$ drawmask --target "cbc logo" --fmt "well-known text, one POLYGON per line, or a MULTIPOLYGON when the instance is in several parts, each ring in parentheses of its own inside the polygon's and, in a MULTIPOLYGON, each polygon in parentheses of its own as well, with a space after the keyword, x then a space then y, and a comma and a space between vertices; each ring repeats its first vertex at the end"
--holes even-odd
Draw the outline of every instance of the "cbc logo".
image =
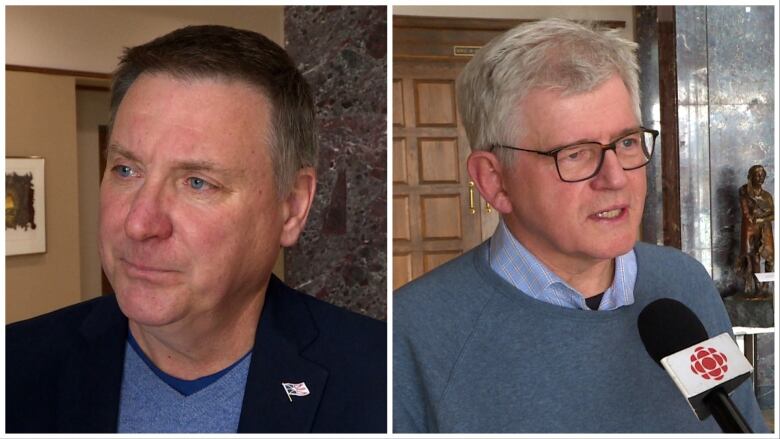
POLYGON ((705 379, 713 379, 717 381, 722 380, 728 370, 726 355, 712 348, 697 347, 690 358, 691 362, 691 371, 705 379))

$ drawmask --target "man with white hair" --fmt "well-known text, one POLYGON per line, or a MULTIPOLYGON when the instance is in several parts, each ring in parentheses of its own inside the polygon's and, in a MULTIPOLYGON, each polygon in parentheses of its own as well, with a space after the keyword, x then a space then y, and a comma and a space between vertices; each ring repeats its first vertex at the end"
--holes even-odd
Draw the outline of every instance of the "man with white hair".
MULTIPOLYGON (((502 215, 494 236, 473 250, 400 289, 394 296, 394 432, 720 432, 714 420, 698 421, 670 378, 647 355, 637 330, 637 315, 647 304, 664 297, 678 300, 697 313, 711 336, 730 331, 731 326, 717 291, 701 264, 678 251, 637 242, 646 191, 646 165, 651 159, 658 132, 641 126, 636 44, 604 31, 563 20, 553 19, 518 26, 490 42, 469 62, 456 83, 460 113, 473 151, 466 162, 469 173, 483 197, 502 215)), ((766 431, 748 381, 734 393, 734 399, 755 431, 766 431)))

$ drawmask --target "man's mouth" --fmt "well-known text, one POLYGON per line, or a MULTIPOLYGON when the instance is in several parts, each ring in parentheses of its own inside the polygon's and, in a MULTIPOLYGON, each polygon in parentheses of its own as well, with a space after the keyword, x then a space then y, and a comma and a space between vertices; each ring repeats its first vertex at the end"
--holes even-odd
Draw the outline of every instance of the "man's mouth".
POLYGON ((615 209, 604 211, 598 212, 596 213, 596 217, 603 219, 610 219, 615 218, 619 216, 623 209, 621 208, 617 208, 619 209, 615 209))

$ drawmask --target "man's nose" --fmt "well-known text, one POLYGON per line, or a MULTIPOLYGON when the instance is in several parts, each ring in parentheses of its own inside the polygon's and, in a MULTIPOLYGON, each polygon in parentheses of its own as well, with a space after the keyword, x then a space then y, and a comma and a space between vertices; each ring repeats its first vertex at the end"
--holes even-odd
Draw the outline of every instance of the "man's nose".
POLYGON ((170 203, 166 203, 164 185, 146 181, 136 193, 125 221, 125 232, 129 238, 139 241, 151 239, 166 239, 172 234, 172 225, 168 210, 170 203))
POLYGON ((626 174, 628 171, 624 170, 618 159, 614 150, 607 150, 605 153, 602 165, 597 175, 592 181, 595 189, 619 189, 623 187, 627 184, 628 179, 626 174))

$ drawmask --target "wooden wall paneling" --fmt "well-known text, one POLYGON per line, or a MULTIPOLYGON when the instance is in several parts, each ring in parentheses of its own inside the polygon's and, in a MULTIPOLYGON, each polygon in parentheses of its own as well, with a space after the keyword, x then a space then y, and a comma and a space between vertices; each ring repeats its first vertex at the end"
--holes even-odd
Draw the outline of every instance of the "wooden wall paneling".
POLYGON ((461 239, 463 236, 461 220, 461 197, 459 193, 453 194, 427 195, 420 195, 421 221, 421 230, 423 239, 427 240, 436 239, 461 239))
POLYGON ((462 251, 458 250, 454 250, 452 251, 439 251, 425 252, 423 256, 423 261, 424 271, 426 272, 430 271, 462 254, 462 251))
POLYGON ((393 240, 411 241, 411 231, 409 201, 409 195, 393 195, 393 240))
POLYGON ((452 138, 446 137, 425 138, 421 137, 418 140, 418 145, 419 181, 422 183, 460 183, 461 156, 458 147, 458 141, 457 137, 452 138))
POLYGON ((402 137, 394 137, 393 142, 393 184, 408 184, 407 152, 406 139, 402 137))
POLYGON ((457 126, 457 114, 455 96, 455 80, 414 79, 416 117, 416 126, 421 127, 427 126, 432 127, 453 127, 457 126))
POLYGON ((412 258, 410 253, 393 253, 393 290, 412 280, 412 258))
POLYGON ((401 127, 405 126, 404 110, 403 89, 403 83, 401 79, 397 79, 393 81, 393 125, 401 127))

